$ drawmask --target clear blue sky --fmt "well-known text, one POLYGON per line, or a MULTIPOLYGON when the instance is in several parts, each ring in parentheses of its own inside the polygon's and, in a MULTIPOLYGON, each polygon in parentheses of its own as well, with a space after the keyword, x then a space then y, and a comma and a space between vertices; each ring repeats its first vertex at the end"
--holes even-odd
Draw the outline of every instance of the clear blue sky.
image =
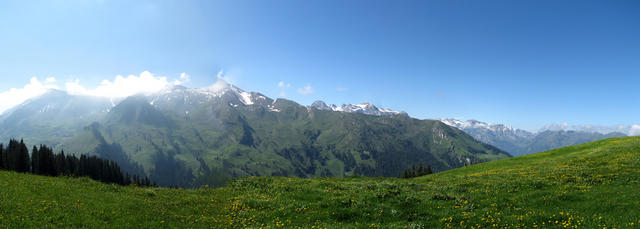
POLYGON ((219 71, 224 70, 229 80, 241 88, 276 97, 283 91, 288 98, 307 105, 317 99, 338 104, 368 101, 380 106, 405 111, 416 118, 471 118, 494 123, 506 123, 519 128, 536 129, 545 124, 556 123, 611 125, 640 124, 640 1, 566 1, 562 0, 538 1, 324 1, 130 1, 90 0, 78 1, 54 0, 50 1, 3 1, 0 6, 0 91, 22 87, 33 77, 55 77, 59 82, 80 79, 85 86, 95 86, 104 79, 112 79, 117 75, 139 74, 144 71, 173 78, 186 71, 192 78, 186 86, 203 87, 213 84, 219 71), (296 91, 309 85, 315 93, 303 95, 296 91), (291 88, 278 88, 279 81, 290 84, 291 88))

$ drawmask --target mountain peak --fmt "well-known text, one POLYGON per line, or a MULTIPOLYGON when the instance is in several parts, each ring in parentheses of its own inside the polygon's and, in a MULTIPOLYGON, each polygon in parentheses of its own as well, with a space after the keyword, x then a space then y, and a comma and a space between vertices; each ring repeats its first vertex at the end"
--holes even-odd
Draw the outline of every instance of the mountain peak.
POLYGON ((372 104, 367 102, 365 102, 358 104, 344 104, 339 107, 333 104, 328 105, 324 102, 320 100, 317 100, 308 107, 319 109, 317 110, 325 110, 341 112, 352 113, 358 113, 370 115, 383 116, 400 115, 409 116, 406 112, 390 110, 390 109, 379 108, 372 104))
POLYGON ((312 107, 316 108, 320 110, 333 110, 332 108, 328 106, 325 102, 320 100, 317 100, 311 104, 310 107, 312 107))

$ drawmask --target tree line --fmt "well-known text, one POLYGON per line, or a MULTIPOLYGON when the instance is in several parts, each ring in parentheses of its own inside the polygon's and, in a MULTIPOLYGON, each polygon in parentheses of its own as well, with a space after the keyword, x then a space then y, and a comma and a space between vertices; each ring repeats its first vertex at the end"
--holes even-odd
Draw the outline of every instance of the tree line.
POLYGON ((23 140, 18 141, 12 138, 6 148, 0 143, 0 170, 5 170, 49 176, 61 176, 88 177, 95 180, 107 183, 112 183, 121 185, 156 186, 146 177, 141 177, 137 175, 132 176, 127 173, 123 173, 119 165, 112 161, 102 159, 96 156, 81 155, 79 158, 74 155, 65 155, 63 150, 58 154, 54 154, 53 149, 43 145, 39 147, 33 146, 30 157, 28 149, 23 140))
POLYGON ((431 174, 433 173, 430 165, 427 165, 425 168, 421 163, 417 169, 415 165, 414 164, 411 168, 407 169, 404 170, 402 178, 410 178, 422 176, 426 175, 431 174))

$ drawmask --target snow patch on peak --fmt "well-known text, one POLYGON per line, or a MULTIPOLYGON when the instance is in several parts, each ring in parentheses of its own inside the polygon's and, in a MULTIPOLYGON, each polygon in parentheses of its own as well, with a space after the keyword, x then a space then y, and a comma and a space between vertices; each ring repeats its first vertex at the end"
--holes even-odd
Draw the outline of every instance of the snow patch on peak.
POLYGON ((473 119, 468 120, 464 122, 461 121, 456 119, 448 118, 450 119, 440 119, 440 121, 447 125, 463 130, 466 129, 485 129, 493 131, 500 131, 504 132, 511 131, 515 131, 517 130, 509 126, 503 125, 505 124, 491 124, 473 119))
POLYGON ((396 111, 389 109, 379 108, 372 104, 367 102, 362 103, 358 104, 343 104, 342 106, 338 107, 334 104, 327 105, 325 102, 318 100, 311 104, 308 108, 315 108, 321 110, 325 110, 341 112, 354 113, 360 113, 364 114, 381 116, 400 115, 406 115, 406 112, 396 111))
POLYGON ((440 121, 447 125, 458 128, 461 128, 465 123, 456 119, 448 118, 450 119, 440 119, 440 121))
POLYGON ((241 101, 246 105, 250 105, 254 104, 251 97, 251 93, 246 92, 242 91, 239 91, 238 93, 240 96, 241 101))

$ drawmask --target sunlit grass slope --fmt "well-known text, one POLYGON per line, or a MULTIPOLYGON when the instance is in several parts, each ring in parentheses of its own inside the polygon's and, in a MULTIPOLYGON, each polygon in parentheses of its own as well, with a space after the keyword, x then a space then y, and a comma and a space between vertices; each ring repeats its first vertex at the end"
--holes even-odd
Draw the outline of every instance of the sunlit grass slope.
POLYGON ((532 155, 485 163, 413 179, 373 178, 330 178, 308 179, 272 177, 243 178, 235 181, 228 187, 216 189, 180 190, 171 189, 124 187, 102 184, 85 179, 55 178, 0 172, 0 228, 47 227, 81 227, 96 228, 107 227, 184 228, 188 227, 209 228, 237 227, 242 228, 314 227, 377 228, 440 228, 444 227, 467 228, 530 228, 534 227, 583 228, 613 228, 636 227, 640 222, 640 137, 609 139, 532 155))

